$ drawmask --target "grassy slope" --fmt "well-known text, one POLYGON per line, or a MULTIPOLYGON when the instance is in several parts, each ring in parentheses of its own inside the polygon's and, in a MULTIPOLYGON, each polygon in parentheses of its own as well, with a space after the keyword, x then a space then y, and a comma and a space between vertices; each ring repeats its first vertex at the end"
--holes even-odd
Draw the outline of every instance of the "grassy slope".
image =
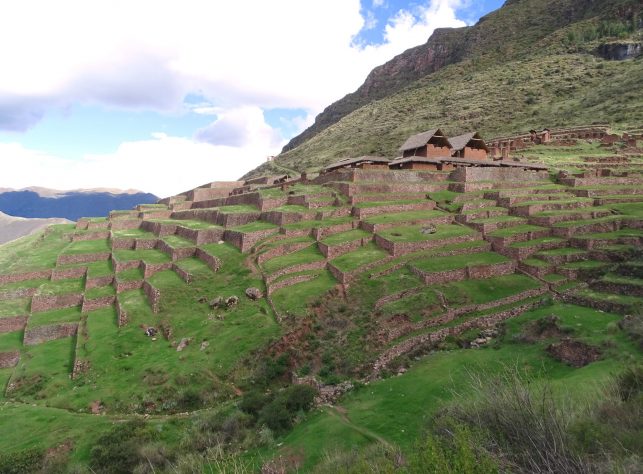
POLYGON ((539 57, 481 68, 470 62, 450 66, 418 81, 399 93, 360 108, 293 150, 279 156, 276 160, 278 164, 299 170, 314 169, 335 161, 338 157, 368 154, 396 156, 398 147, 410 135, 439 125, 446 134, 453 135, 472 129, 479 130, 484 138, 542 127, 568 126, 608 120, 617 130, 637 127, 643 120, 643 94, 637 84, 639 77, 643 76, 643 63, 642 59, 626 61, 608 61, 586 54, 575 53, 539 57))
POLYGON ((637 357, 636 350, 620 331, 614 334, 607 325, 618 320, 619 316, 570 305, 554 305, 529 312, 507 323, 507 334, 502 341, 478 350, 460 350, 429 355, 416 364, 403 376, 393 377, 364 386, 348 395, 340 403, 346 418, 338 416, 332 409, 320 408, 282 440, 283 446, 272 453, 298 452, 304 456, 304 470, 321 461, 324 454, 335 449, 347 451, 376 442, 378 438, 398 445, 408 452, 432 415, 453 398, 453 391, 466 387, 468 370, 481 370, 493 375, 506 366, 515 366, 541 380, 550 380, 557 393, 578 402, 593 398, 599 393, 602 383, 619 370, 624 361, 637 357), (550 358, 544 350, 550 340, 528 345, 511 341, 512 336, 520 332, 522 323, 556 313, 564 325, 574 328, 574 336, 593 344, 613 340, 614 346, 607 351, 603 359, 580 369, 575 369, 550 358), (569 391, 571 385, 576 389, 569 391))

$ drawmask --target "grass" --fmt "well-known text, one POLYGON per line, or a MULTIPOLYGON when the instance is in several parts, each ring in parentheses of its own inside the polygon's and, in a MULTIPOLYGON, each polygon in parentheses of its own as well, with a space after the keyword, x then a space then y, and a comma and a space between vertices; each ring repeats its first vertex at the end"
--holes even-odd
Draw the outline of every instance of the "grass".
POLYGON ((171 235, 163 237, 163 241, 167 243, 170 246, 174 248, 185 248, 194 247, 195 243, 188 239, 175 235, 171 235))
POLYGON ((426 272, 437 272, 453 270, 470 266, 491 265, 510 261, 508 258, 494 252, 482 252, 470 254, 443 257, 435 257, 425 260, 417 260, 412 263, 413 267, 426 272))
POLYGON ((198 258, 194 257, 189 258, 176 261, 175 264, 182 269, 188 272, 194 276, 208 275, 211 271, 207 264, 198 258))
POLYGON ((340 270, 344 272, 351 272, 363 266, 388 257, 387 253, 373 243, 368 243, 358 249, 340 256, 332 260, 331 263, 340 270))
POLYGON ((228 206, 220 206, 217 208, 220 213, 228 214, 237 213, 255 213, 260 211, 256 206, 250 205, 230 205, 228 206))
POLYGON ((106 285, 108 286, 97 287, 86 290, 84 295, 86 299, 95 299, 106 296, 112 296, 116 294, 114 287, 110 285, 106 285))
POLYGON ((354 229, 349 231, 333 234, 320 241, 330 246, 335 245, 342 244, 348 242, 365 238, 372 238, 372 234, 360 229, 354 229))
POLYGON ((99 277, 106 276, 113 273, 112 261, 108 260, 93 262, 86 264, 88 269, 88 277, 93 278, 99 277))
POLYGON ((552 265, 547 262, 536 258, 530 258, 523 260, 522 264, 523 263, 529 266, 544 268, 551 266, 552 265))
POLYGON ((496 237, 508 237, 520 233, 535 232, 539 231, 546 230, 546 228, 539 226, 527 224, 496 230, 488 234, 491 236, 496 237))
POLYGON ((353 207, 360 208, 372 208, 393 205, 419 204, 430 202, 425 199, 408 199, 404 200, 394 200, 372 201, 367 201, 358 203, 353 207))
MULTIPOLYGON (((5 352, 19 350, 22 348, 23 335, 23 331, 19 331, 9 332, 0 334, 0 352, 5 352)), ((0 389, 4 389, 4 385, 0 385, 0 389)))
POLYGON ((119 272, 115 275, 117 280, 126 281, 136 281, 144 279, 144 275, 142 269, 138 267, 136 267, 119 272))
POLYGON ((515 273, 515 274, 506 275, 483 279, 477 279, 467 280, 440 285, 436 288, 445 295, 446 300, 450 306, 459 306, 469 304, 481 304, 504 298, 525 291, 535 289, 540 287, 540 283, 534 279, 522 274, 515 273))
POLYGON ((327 270, 323 270, 317 277, 311 280, 294 285, 275 291, 272 295, 273 302, 279 312, 292 315, 303 316, 306 314, 308 306, 316 300, 322 297, 327 292, 335 286, 337 282, 327 270))
POLYGON ((303 264, 323 260, 325 259, 315 244, 301 250, 282 256, 273 258, 264 262, 262 265, 263 270, 268 274, 270 274, 287 267, 295 265, 303 264))
POLYGON ((526 248, 536 246, 543 244, 558 243, 562 243, 566 241, 560 238, 554 237, 544 237, 540 238, 531 240, 523 242, 515 242, 509 245, 509 247, 514 248, 526 248))
POLYGON ((115 238, 132 238, 149 239, 153 239, 157 237, 151 232, 140 229, 123 229, 121 230, 113 230, 111 235, 115 238))
POLYGON ((633 305, 640 306, 643 302, 643 298, 639 297, 612 293, 599 292, 586 288, 575 290, 576 295, 594 300, 612 302, 627 305, 633 305))
POLYGON ((320 461, 327 452, 335 450, 346 451, 375 443, 381 438, 400 447, 407 453, 413 450, 415 441, 424 430, 432 415, 451 401, 455 393, 466 393, 467 373, 472 370, 492 376, 508 366, 516 366, 535 378, 534 384, 549 380, 556 394, 566 394, 579 402, 588 396, 599 396, 602 383, 606 382, 630 354, 636 354, 633 346, 621 332, 611 335, 609 326, 619 320, 619 316, 572 305, 557 304, 534 310, 506 322, 506 335, 498 343, 476 350, 457 350, 430 354, 416 363, 402 376, 388 378, 365 385, 343 397, 340 403, 344 419, 331 409, 321 408, 311 414, 289 434, 279 440, 279 446, 271 449, 270 454, 298 452, 304 456, 303 469, 309 469, 320 461), (551 314, 558 316, 562 324, 574 328, 574 335, 592 343, 610 340, 615 345, 604 358, 581 369, 575 369, 551 358, 544 352, 548 341, 532 344, 513 343, 514 335, 519 334, 525 324, 551 314), (567 388, 572 385, 577 388, 572 394, 567 388))
POLYGON ((586 251, 572 247, 561 247, 561 248, 542 250, 537 253, 541 255, 552 256, 566 256, 583 254, 587 253, 586 251))
POLYGON ((510 222, 524 222, 525 218, 515 216, 503 215, 499 216, 485 218, 476 219, 469 221, 473 223, 484 224, 488 224, 510 222))
POLYGON ((480 235, 475 231, 466 227, 454 224, 440 224, 435 226, 436 231, 431 234, 421 232, 424 226, 420 225, 414 226, 403 226, 386 229, 377 232, 377 234, 390 241, 395 242, 415 242, 447 239, 464 236, 473 236, 480 235))
POLYGON ((73 255, 97 253, 111 252, 111 248, 108 240, 88 240, 84 241, 78 241, 70 243, 67 247, 66 246, 60 254, 67 255, 73 255))
POLYGON ((601 268, 610 265, 606 262, 591 260, 583 260, 581 261, 567 263, 561 266, 561 268, 571 270, 587 270, 601 268))
POLYGON ((335 225, 343 224, 348 223, 352 221, 352 217, 337 217, 335 218, 331 218, 320 220, 301 221, 294 223, 284 225, 283 228, 289 230, 297 230, 329 227, 335 225))
POLYGON ((272 229, 276 229, 279 227, 269 222, 256 221, 246 224, 230 228, 231 230, 244 233, 248 233, 262 231, 272 229))
POLYGON ((72 279, 54 280, 47 282, 40 286, 38 293, 40 295, 59 295, 71 293, 81 293, 84 288, 84 279, 78 278, 80 279, 72 279))
POLYGON ((643 230, 632 228, 623 228, 617 231, 600 233, 592 233, 576 235, 573 237, 581 239, 618 239, 622 237, 643 237, 643 230))
POLYGON ((562 275, 552 273, 545 275, 541 278, 545 281, 549 283, 557 283, 566 280, 566 279, 567 278, 562 275))
POLYGON ((116 250, 113 254, 115 260, 120 261, 141 260, 150 263, 162 263, 170 261, 170 257, 165 253, 155 249, 147 249, 143 250, 116 250))
POLYGON ((427 220, 434 218, 446 216, 447 213, 437 210, 423 210, 419 211, 410 211, 387 214, 370 217, 365 219, 366 222, 370 224, 387 224, 401 222, 399 223, 412 221, 427 220))
POLYGON ((48 227, 47 231, 40 231, 30 236, 7 243, 0 246, 0 274, 53 268, 56 264, 56 260, 59 253, 69 245, 68 241, 63 239, 63 235, 73 230, 74 224, 62 224, 48 227))
POLYGON ((0 317, 6 317, 26 315, 29 313, 31 298, 15 298, 17 299, 12 299, 0 301, 0 317))
POLYGON ((40 326, 66 322, 76 322, 80 320, 81 314, 80 306, 74 307, 54 310, 36 313, 32 313, 28 320, 27 328, 32 328, 40 326))

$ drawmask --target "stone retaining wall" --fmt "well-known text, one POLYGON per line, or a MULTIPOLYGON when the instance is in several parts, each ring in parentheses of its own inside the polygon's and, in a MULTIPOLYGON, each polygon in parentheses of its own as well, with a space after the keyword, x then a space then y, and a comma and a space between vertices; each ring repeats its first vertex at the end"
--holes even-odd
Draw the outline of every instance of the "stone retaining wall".
POLYGON ((116 299, 116 305, 117 321, 118 327, 121 327, 129 323, 129 317, 126 311, 122 305, 117 294, 116 299))
POLYGON ((226 230, 224 234, 224 240, 230 243, 243 252, 249 251, 257 242, 269 236, 279 232, 279 228, 273 228, 254 232, 241 232, 229 230, 226 230))
POLYGON ((119 261, 112 258, 112 265, 115 273, 119 273, 123 271, 132 269, 139 268, 141 264, 141 260, 131 260, 119 261))
POLYGON ((260 219, 262 213, 258 212, 248 212, 246 213, 220 213, 217 215, 216 224, 225 227, 234 227, 243 225, 254 222, 260 219))
POLYGON ((111 246, 112 250, 122 250, 120 249, 129 250, 134 249, 136 244, 136 238, 112 238, 111 242, 111 246))
POLYGON ((596 300, 569 293, 564 293, 562 296, 562 300, 566 303, 588 307, 602 311, 611 313, 626 314, 630 313, 632 309, 631 305, 616 302, 603 299, 601 300, 596 300))
POLYGON ((308 281, 315 279, 319 275, 311 274, 305 274, 292 277, 287 279, 281 280, 272 284, 266 284, 267 294, 270 295, 276 291, 296 284, 308 281))
POLYGON ((375 376, 383 368, 394 359, 420 346, 428 343, 431 344, 444 340, 447 336, 454 336, 473 328, 478 328, 480 329, 492 327, 509 318, 517 316, 527 311, 540 306, 541 302, 530 302, 519 306, 487 316, 478 317, 464 322, 460 325, 453 327, 444 328, 432 333, 419 335, 408 339, 394 346, 383 353, 375 362, 373 368, 375 376))
POLYGON ((178 224, 161 223, 157 222, 143 221, 141 225, 141 229, 146 231, 151 232, 160 237, 170 235, 174 235, 176 231, 178 224))
POLYGON ((0 368, 10 368, 15 367, 18 363, 20 359, 20 351, 11 351, 9 352, 0 352, 0 368))
POLYGON ((363 238, 330 246, 322 242, 321 241, 317 243, 319 249, 326 259, 330 260, 349 252, 357 249, 365 245, 372 240, 372 236, 371 238, 363 238))
POLYGON ((352 230, 356 227, 354 222, 347 222, 345 223, 335 224, 330 226, 314 228, 310 230, 310 234, 314 239, 318 241, 323 239, 331 235, 352 230))
POLYGON ((491 309, 515 303, 532 298, 543 295, 548 293, 548 286, 541 286, 543 287, 525 291, 503 298, 486 303, 478 304, 472 304, 447 310, 446 312, 421 322, 399 325, 389 329, 386 336, 388 341, 392 341, 409 333, 435 326, 445 324, 457 318, 467 314, 491 309))
POLYGON ((265 279, 267 284, 271 283, 279 277, 286 274, 295 273, 312 270, 317 270, 326 268, 327 264, 327 260, 320 260, 322 261, 313 262, 286 267, 267 275, 265 279))
POLYGON ((588 208, 587 212, 581 211, 578 213, 563 214, 547 216, 529 216, 529 222, 530 224, 542 226, 550 226, 557 223, 575 220, 586 220, 609 216, 612 212, 608 210, 589 210, 588 208))
POLYGON ((481 238, 477 235, 466 235, 443 239, 439 239, 411 242, 401 242, 391 241, 380 235, 376 234, 374 239, 377 246, 378 246, 386 251, 391 255, 395 257, 414 252, 442 247, 448 245, 479 240, 481 238))
POLYGON ((427 200, 425 202, 406 204, 394 204, 381 206, 360 208, 356 207, 352 207, 352 215, 359 219, 382 214, 402 212, 421 210, 431 210, 435 208, 435 202, 427 200))
POLYGON ((49 295, 33 295, 31 303, 31 313, 40 312, 77 306, 82 304, 83 298, 83 293, 79 294, 49 295))
POLYGON ((538 243, 538 244, 525 247, 500 247, 496 249, 497 252, 503 255, 516 260, 524 260, 538 251, 558 248, 567 246, 567 242, 563 241, 564 242, 556 242, 538 243))
POLYGON ((146 261, 141 261, 140 267, 143 273, 143 277, 146 279, 151 277, 157 272, 171 269, 173 264, 172 262, 150 263, 144 262, 146 261))
POLYGON ((293 253, 313 245, 311 242, 301 242, 299 243, 292 243, 273 248, 265 252, 258 255, 256 259, 257 264, 261 265, 265 262, 271 259, 283 256, 288 254, 293 253))
POLYGON ((0 333, 7 333, 16 331, 23 330, 27 323, 28 316, 22 316, 0 317, 0 333))
POLYGON ((197 247, 195 254, 195 256, 207 264, 210 269, 215 273, 221 267, 221 263, 220 259, 215 256, 209 254, 205 251, 197 247))
POLYGON ((134 249, 139 250, 151 250, 157 248, 160 240, 155 238, 150 239, 148 238, 136 238, 135 241, 134 249))
POLYGON ((84 313, 98 309, 111 306, 115 301, 115 295, 107 295, 99 298, 91 299, 84 298, 81 311, 84 313))
POLYGON ((452 224, 454 221, 454 215, 446 214, 447 215, 429 218, 419 219, 414 219, 407 221, 401 221, 383 224, 374 224, 363 221, 359 221, 359 227, 364 230, 371 233, 375 233, 385 229, 401 226, 437 224, 452 224))
POLYGON ((223 239, 224 229, 214 228, 216 229, 190 229, 179 225, 176 230, 176 235, 193 241, 196 245, 200 245, 217 242, 223 239))
POLYGON ((187 284, 191 283, 193 279, 193 275, 187 271, 181 268, 173 262, 171 265, 172 270, 177 273, 182 280, 187 284))
POLYGON ((111 258, 111 252, 96 252, 98 253, 80 254, 62 254, 58 256, 56 263, 58 265, 72 264, 85 263, 107 260, 111 258))
POLYGON ((37 279, 51 279, 52 270, 41 270, 39 271, 35 271, 22 273, 18 273, 6 274, 0 275, 0 284, 5 284, 18 282, 37 279))
POLYGON ((88 230, 103 229, 108 229, 111 222, 107 221, 102 221, 100 222, 88 222, 86 229, 88 230))
POLYGON ((425 282, 426 285, 433 285, 451 282, 460 281, 467 279, 482 279, 511 274, 515 271, 516 263, 512 261, 487 265, 481 265, 469 266, 462 268, 452 270, 436 272, 426 272, 415 267, 411 266, 410 270, 425 282))
POLYGON ((142 221, 138 219, 118 219, 116 220, 112 220, 110 224, 110 228, 112 231, 117 230, 130 230, 137 229, 141 228, 142 221))
POLYGON ((492 182, 504 182, 508 181, 523 182, 548 181, 550 176, 546 170, 536 171, 538 170, 526 170, 522 168, 484 167, 459 167, 448 176, 450 180, 458 182, 479 182, 483 181, 492 182))
POLYGON ((516 216, 527 217, 540 212, 560 210, 568 210, 585 208, 589 208, 593 207, 593 202, 589 201, 582 201, 580 202, 574 202, 564 203, 550 202, 512 207, 510 210, 510 214, 516 216))
POLYGON ((123 280, 119 280, 117 276, 114 281, 115 291, 116 289, 117 294, 126 291, 142 288, 143 284, 143 280, 129 280, 125 281, 123 280))
POLYGON ((87 267, 79 266, 80 267, 62 268, 54 268, 51 275, 51 281, 73 278, 82 278, 86 276, 87 272, 87 267))
POLYGON ((38 288, 19 288, 11 290, 0 291, 0 301, 23 298, 32 297, 38 292, 38 288))
MULTIPOLYGON (((386 199, 391 196, 383 195, 369 195, 365 194, 363 195, 355 195, 350 197, 348 201, 349 205, 353 205, 364 202, 382 201, 386 199)), ((426 197, 426 193, 395 193, 395 199, 398 200, 425 199, 426 197)))
POLYGON ((302 220, 306 220, 312 217, 310 213, 293 212, 273 211, 268 211, 266 212, 262 212, 260 217, 262 221, 266 221, 279 226, 298 222, 302 220))
POLYGON ((161 294, 160 290, 147 281, 143 281, 143 289, 154 314, 158 313, 160 305, 161 294))
POLYGON ((588 223, 576 226, 560 227, 553 227, 552 230, 553 235, 562 238, 570 238, 576 234, 591 233, 602 233, 620 230, 622 226, 622 222, 619 218, 605 222, 588 223))
POLYGON ((102 240, 110 238, 110 231, 100 231, 98 232, 94 232, 74 234, 72 236, 72 241, 77 241, 98 240, 102 240))
POLYGON ((494 249, 506 247, 512 243, 523 242, 543 238, 551 236, 551 229, 547 228, 542 230, 515 233, 507 236, 493 236, 487 235, 486 240, 490 242, 494 249))
POLYGON ((78 323, 60 323, 60 324, 40 326, 33 328, 28 328, 25 330, 23 344, 26 345, 34 345, 46 342, 76 335, 78 327, 78 323))

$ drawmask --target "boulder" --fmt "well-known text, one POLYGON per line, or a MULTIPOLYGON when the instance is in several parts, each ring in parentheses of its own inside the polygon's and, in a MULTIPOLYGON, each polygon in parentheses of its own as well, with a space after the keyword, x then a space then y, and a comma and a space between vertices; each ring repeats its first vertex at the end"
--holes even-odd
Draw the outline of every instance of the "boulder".
POLYGON ((178 353, 179 352, 182 351, 184 348, 188 346, 191 341, 191 338, 182 338, 178 345, 176 349, 178 353))
POLYGON ((254 287, 250 287, 245 290, 245 292, 246 296, 252 300, 256 300, 262 298, 262 293, 259 289, 254 287))
POLYGON ((224 298, 222 297, 217 297, 211 300, 210 300, 209 304, 210 308, 216 308, 224 306, 224 298))
POLYGON ((421 231, 419 231, 423 234, 434 234, 437 230, 434 224, 429 224, 427 225, 422 227, 421 231))
POLYGON ((239 299, 238 297, 233 295, 233 296, 228 297, 225 301, 226 306, 229 308, 237 305, 239 301, 239 299))

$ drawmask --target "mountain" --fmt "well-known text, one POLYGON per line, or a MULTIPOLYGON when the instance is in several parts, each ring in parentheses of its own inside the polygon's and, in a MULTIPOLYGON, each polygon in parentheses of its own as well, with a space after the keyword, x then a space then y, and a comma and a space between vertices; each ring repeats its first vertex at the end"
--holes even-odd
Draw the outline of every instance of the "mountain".
POLYGON ((0 244, 2 244, 33 233, 44 227, 54 224, 62 224, 69 223, 69 220, 62 218, 49 218, 45 219, 37 218, 27 218, 11 216, 0 212, 0 244))
POLYGON ((289 169, 297 171, 319 167, 342 157, 375 154, 395 156, 398 146, 411 134, 438 126, 449 135, 457 135, 474 128, 489 137, 532 128, 584 124, 602 120, 622 129, 637 127, 643 122, 643 92, 638 85, 643 74, 641 55, 641 3, 635 0, 509 0, 502 8, 483 17, 474 26, 454 29, 437 29, 425 44, 412 48, 373 70, 360 88, 329 106, 318 116, 312 126, 290 141, 274 161, 263 165, 246 176, 252 176, 289 169))
POLYGON ((110 210, 127 210, 138 204, 149 204, 154 203, 159 199, 155 195, 135 190, 122 191, 114 189, 85 189, 66 191, 35 187, 18 190, 4 189, 0 190, 0 211, 15 216, 33 218, 44 218, 55 217, 76 220, 81 217, 106 215, 110 210))

